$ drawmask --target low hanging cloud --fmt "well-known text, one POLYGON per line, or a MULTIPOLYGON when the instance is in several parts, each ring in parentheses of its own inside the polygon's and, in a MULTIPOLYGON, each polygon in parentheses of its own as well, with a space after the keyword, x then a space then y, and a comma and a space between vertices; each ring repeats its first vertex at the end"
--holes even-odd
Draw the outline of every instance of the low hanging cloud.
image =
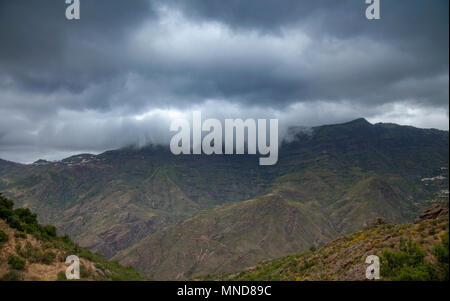
POLYGON ((0 124, 0 158, 28 163, 39 158, 54 159, 80 152, 99 152, 131 144, 168 143, 170 121, 177 116, 189 116, 192 110, 201 110, 206 118, 279 118, 282 136, 292 126, 312 126, 346 121, 363 116, 372 122, 391 122, 448 130, 449 111, 448 104, 449 73, 448 68, 448 1, 382 1, 382 20, 368 21, 365 17, 366 4, 362 1, 342 1, 326 0, 306 1, 236 0, 222 1, 138 0, 131 3, 109 0, 81 1, 81 21, 70 22, 65 19, 65 2, 57 0, 28 1, 18 0, 0 0, 0 124))

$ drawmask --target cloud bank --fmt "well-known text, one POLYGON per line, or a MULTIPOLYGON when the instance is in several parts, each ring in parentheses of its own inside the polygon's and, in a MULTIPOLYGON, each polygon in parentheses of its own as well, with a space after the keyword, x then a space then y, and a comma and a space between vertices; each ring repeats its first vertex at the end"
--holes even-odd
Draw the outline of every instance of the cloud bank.
POLYGON ((346 121, 365 116, 370 122, 393 122, 429 128, 449 129, 448 1, 382 1, 381 20, 371 21, 365 19, 365 1, 232 0, 186 1, 175 0, 163 1, 137 0, 130 3, 112 0, 81 1, 81 21, 65 20, 65 2, 57 0, 28 1, 20 0, 0 0, 0 158, 28 163, 39 158, 52 159, 84 151, 99 152, 131 144, 166 143, 171 135, 169 125, 173 118, 190 115, 191 110, 201 110, 205 118, 279 118, 281 135, 291 126, 312 126, 346 121))

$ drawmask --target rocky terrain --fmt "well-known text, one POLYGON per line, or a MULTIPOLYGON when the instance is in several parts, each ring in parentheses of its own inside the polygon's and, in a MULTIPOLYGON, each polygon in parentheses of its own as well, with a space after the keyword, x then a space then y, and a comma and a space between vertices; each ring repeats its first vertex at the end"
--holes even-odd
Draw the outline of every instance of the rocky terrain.
POLYGON ((446 204, 436 204, 427 209, 414 223, 396 224, 386 223, 381 219, 359 231, 324 244, 321 248, 300 254, 262 262, 239 272, 224 273, 205 277, 201 280, 286 280, 297 281, 320 280, 361 281, 366 280, 366 269, 369 264, 364 263, 368 255, 376 255, 380 257, 381 275, 381 280, 448 280, 449 264, 448 250, 449 216, 449 207, 447 202, 446 204), (398 262, 405 258, 408 260, 406 269, 398 262), (440 254, 441 250, 445 254, 440 254))

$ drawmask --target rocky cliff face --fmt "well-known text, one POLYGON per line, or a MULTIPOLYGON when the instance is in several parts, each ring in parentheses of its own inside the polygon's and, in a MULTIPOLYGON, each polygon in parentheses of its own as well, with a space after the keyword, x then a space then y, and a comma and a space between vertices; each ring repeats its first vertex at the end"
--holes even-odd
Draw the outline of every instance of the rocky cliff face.
POLYGON ((415 223, 419 223, 425 220, 430 219, 435 219, 444 218, 449 216, 449 204, 447 203, 442 204, 436 203, 431 206, 426 208, 424 212, 415 220, 415 223))

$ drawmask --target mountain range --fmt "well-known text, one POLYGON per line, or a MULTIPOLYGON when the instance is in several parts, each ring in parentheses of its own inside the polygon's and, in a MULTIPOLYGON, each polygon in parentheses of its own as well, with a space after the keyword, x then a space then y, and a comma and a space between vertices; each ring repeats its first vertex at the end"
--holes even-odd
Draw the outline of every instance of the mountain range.
POLYGON ((271 166, 258 166, 258 156, 245 155, 175 156, 169 151, 168 146, 129 147, 96 155, 84 154, 74 156, 55 162, 40 160, 32 164, 21 164, 0 160, 0 192, 15 200, 18 206, 27 207, 38 213, 40 222, 54 224, 60 234, 67 233, 79 244, 135 268, 153 279, 183 279, 244 269, 261 261, 298 253, 320 246, 343 235, 360 230, 378 217, 392 223, 402 223, 413 220, 428 204, 448 197, 448 169, 449 147, 448 131, 425 129, 381 123, 372 124, 364 119, 358 119, 347 123, 315 127, 308 131, 292 128, 293 138, 281 143, 278 164, 271 166))

